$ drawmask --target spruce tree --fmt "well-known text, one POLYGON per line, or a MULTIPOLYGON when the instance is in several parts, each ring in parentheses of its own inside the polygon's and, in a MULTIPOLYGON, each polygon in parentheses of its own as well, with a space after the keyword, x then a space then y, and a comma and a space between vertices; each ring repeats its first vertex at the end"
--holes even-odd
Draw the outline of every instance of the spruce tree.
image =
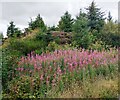
POLYGON ((22 31, 15 27, 15 26, 13 21, 12 21, 8 24, 10 24, 7 29, 7 36, 10 37, 19 37, 22 32, 20 32, 22 31))
POLYGON ((13 37, 13 36, 15 32, 15 26, 13 21, 12 21, 8 24, 10 24, 7 29, 7 36, 9 37, 13 37))
POLYGON ((104 12, 99 11, 102 9, 96 7, 94 0, 89 7, 85 9, 89 12, 87 12, 88 20, 88 26, 89 26, 91 31, 96 30, 97 30, 99 33, 102 28, 103 28, 104 24, 104 19, 106 19, 102 17, 104 17, 104 12))
POLYGON ((35 20, 34 22, 31 18, 31 22, 29 22, 29 28, 31 28, 33 30, 37 28, 42 29, 40 30, 45 31, 46 30, 46 26, 41 16, 40 15, 39 13, 35 20))
POLYGON ((109 10, 107 21, 108 19, 108 22, 112 21, 112 17, 110 12, 109 10))
POLYGON ((87 19, 88 21, 86 14, 83 12, 82 11, 80 8, 80 12, 78 16, 76 16, 76 19, 73 25, 73 31, 76 33, 80 33, 86 30, 88 30, 88 28, 87 23, 88 25, 87 19))
POLYGON ((78 16, 76 16, 76 19, 73 25, 73 31, 75 32, 73 36, 73 45, 79 47, 86 48, 87 49, 88 48, 90 44, 92 44, 95 38, 95 37, 89 32, 88 21, 86 14, 84 12, 83 13, 81 9, 80 12, 78 16))
POLYGON ((58 26, 60 31, 68 32, 72 32, 72 28, 73 20, 71 17, 71 14, 68 13, 68 11, 66 11, 63 16, 62 16, 60 21, 59 22, 58 26))
POLYGON ((30 29, 34 30, 35 28, 34 22, 33 22, 32 18, 30 18, 29 27, 30 29))

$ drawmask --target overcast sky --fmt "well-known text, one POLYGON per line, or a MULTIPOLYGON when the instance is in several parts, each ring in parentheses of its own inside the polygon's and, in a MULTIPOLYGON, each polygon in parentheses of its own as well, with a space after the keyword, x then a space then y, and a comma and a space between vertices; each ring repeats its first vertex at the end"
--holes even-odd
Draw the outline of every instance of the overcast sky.
MULTIPOLYGON (((50 26, 55 25, 57 25, 60 18, 64 13, 65 11, 69 11, 73 18, 79 13, 80 8, 81 8, 85 11, 84 7, 85 8, 88 7, 93 0, 56 0, 58 1, 50 0, 39 0, 39 2, 36 0, 33 1, 33 0, 26 1, 24 0, 24 2, 19 2, 19 0, 17 0, 17 3, 15 0, 11 0, 11 2, 7 0, 1 0, 0 7, 0 12, 3 12, 0 15, 0 32, 1 30, 4 34, 4 35, 6 34, 7 26, 8 26, 10 21, 14 21, 17 27, 20 27, 22 29, 28 26, 28 22, 30 21, 30 18, 35 18, 35 16, 39 13, 43 19, 46 25, 50 26)), ((108 12, 110 11, 114 19, 117 20, 118 18, 118 1, 120 0, 111 0, 113 1, 105 0, 94 0, 99 8, 101 8, 101 11, 104 11, 107 17, 108 12)))

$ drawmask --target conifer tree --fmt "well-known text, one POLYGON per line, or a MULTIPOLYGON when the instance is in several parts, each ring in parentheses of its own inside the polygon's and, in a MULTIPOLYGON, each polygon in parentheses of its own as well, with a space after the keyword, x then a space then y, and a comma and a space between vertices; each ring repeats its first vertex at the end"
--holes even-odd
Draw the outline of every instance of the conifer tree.
POLYGON ((14 36, 19 37, 21 33, 21 32, 22 31, 15 27, 15 26, 13 21, 12 21, 8 24, 10 24, 7 29, 7 36, 10 37, 16 37, 14 36))
POLYGON ((103 27, 104 25, 104 19, 106 19, 102 17, 104 17, 104 12, 99 11, 102 9, 96 7, 94 0, 89 7, 85 9, 89 12, 87 12, 88 20, 88 26, 89 26, 91 31, 96 30, 99 32, 103 27))
POLYGON ((110 11, 109 11, 107 20, 108 20, 109 23, 112 19, 112 17, 110 11))
POLYGON ((59 22, 58 26, 60 31, 68 32, 72 32, 72 28, 73 20, 71 17, 71 14, 68 13, 68 11, 66 11, 63 16, 62 16, 60 21, 59 22))
POLYGON ((35 20, 34 22, 31 18, 31 22, 29 22, 29 29, 30 27, 33 31, 35 28, 39 28, 43 31, 47 30, 46 29, 46 26, 41 16, 40 15, 39 13, 35 20))
POLYGON ((88 25, 87 27, 88 22, 86 21, 88 20, 86 14, 83 12, 82 11, 80 8, 80 12, 78 16, 76 16, 76 19, 73 25, 73 31, 77 33, 80 33, 86 30, 88 30, 88 25))

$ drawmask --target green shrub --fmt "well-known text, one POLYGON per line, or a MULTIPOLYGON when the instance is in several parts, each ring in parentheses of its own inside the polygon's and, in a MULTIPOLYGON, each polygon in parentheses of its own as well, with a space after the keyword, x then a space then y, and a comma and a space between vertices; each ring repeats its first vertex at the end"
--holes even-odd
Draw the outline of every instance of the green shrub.
POLYGON ((50 42, 46 48, 46 50, 51 51, 49 52, 54 51, 56 50, 54 49, 57 49, 59 45, 53 41, 54 42, 50 42))
POLYGON ((94 43, 88 46, 90 47, 87 48, 94 50, 103 51, 101 50, 110 48, 110 46, 105 44, 104 42, 97 40, 99 41, 97 41, 94 43))
POLYGON ((87 49, 89 46, 90 45, 94 42, 95 38, 96 37, 91 34, 93 33, 90 33, 86 31, 87 32, 79 33, 75 33, 73 37, 73 40, 72 45, 79 48, 81 47, 87 49))
POLYGON ((45 33, 47 34, 43 33, 39 32, 40 33, 37 33, 35 40, 40 41, 44 41, 47 46, 49 43, 49 42, 53 41, 54 38, 53 37, 51 34, 52 33, 45 33))
POLYGON ((10 41, 9 49, 10 48, 11 50, 15 50, 20 52, 24 55, 26 55, 31 52, 37 49, 40 49, 45 47, 46 45, 47 44, 43 41, 31 40, 18 40, 17 39, 10 41))
POLYGON ((54 31, 53 33, 52 31, 53 38, 54 36, 54 41, 58 44, 62 45, 65 44, 70 44, 72 41, 72 33, 70 31, 69 33, 65 32, 54 31))
POLYGON ((120 39, 120 34, 117 34, 109 32, 107 33, 103 32, 100 37, 103 42, 105 42, 106 45, 111 45, 113 47, 119 47, 120 45, 120 41, 119 43, 120 39))
POLYGON ((14 50, 10 50, 7 48, 3 48, 2 51, 2 83, 3 89, 7 87, 8 86, 6 86, 8 81, 12 80, 13 77, 15 77, 15 68, 17 67, 17 63, 19 58, 21 55, 22 54, 18 51, 14 50))

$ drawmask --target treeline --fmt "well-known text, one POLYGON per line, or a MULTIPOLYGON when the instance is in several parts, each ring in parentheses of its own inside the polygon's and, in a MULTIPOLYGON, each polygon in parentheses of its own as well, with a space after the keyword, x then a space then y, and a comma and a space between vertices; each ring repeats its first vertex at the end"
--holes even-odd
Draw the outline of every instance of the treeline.
POLYGON ((92 43, 97 43, 104 44, 113 46, 117 47, 120 45, 118 41, 120 38, 119 34, 118 33, 118 26, 117 21, 113 21, 110 11, 108 14, 108 16, 106 19, 105 14, 105 13, 101 11, 101 9, 97 7, 94 1, 90 4, 90 6, 86 8, 87 13, 83 12, 81 8, 80 11, 78 15, 77 15, 75 19, 72 18, 68 11, 66 11, 59 21, 57 26, 47 27, 47 26, 44 22, 42 18, 39 13, 35 20, 31 19, 31 20, 29 23, 29 27, 24 29, 26 30, 23 32, 18 28, 15 25, 13 21, 11 21, 9 27, 8 25, 7 34, 8 38, 13 37, 19 37, 26 36, 26 34, 31 33, 31 30, 40 29, 41 32, 44 32, 59 31, 71 33, 74 33, 72 40, 72 44, 78 47, 88 48, 88 46, 92 43), (102 43, 101 42, 102 40, 102 43))

